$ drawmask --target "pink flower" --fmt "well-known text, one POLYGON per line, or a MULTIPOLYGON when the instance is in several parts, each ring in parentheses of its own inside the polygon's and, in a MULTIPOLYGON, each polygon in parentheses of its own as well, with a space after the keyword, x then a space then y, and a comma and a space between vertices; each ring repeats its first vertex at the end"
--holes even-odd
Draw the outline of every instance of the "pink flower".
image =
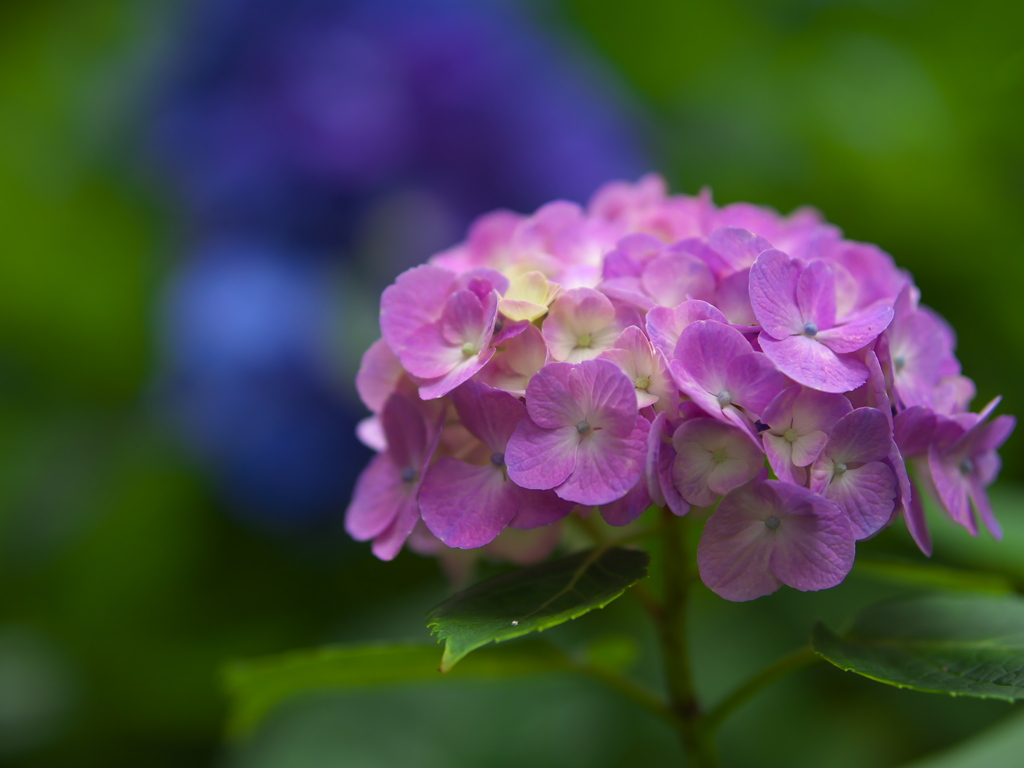
POLYGON ((858 408, 837 421, 811 472, 811 489, 840 505, 850 518, 856 538, 861 539, 873 535, 888 522, 893 511, 897 488, 894 470, 886 463, 893 445, 892 430, 884 412, 872 408, 858 408))
POLYGON ((698 418, 684 421, 674 433, 672 440, 676 455, 672 471, 673 483, 685 501, 695 506, 710 506, 721 496, 754 478, 763 467, 764 457, 757 443, 748 431, 711 418, 698 418))
POLYGON ((802 591, 822 590, 838 585, 852 569, 855 551, 854 537, 847 517, 839 506, 804 488, 786 483, 758 478, 732 491, 723 498, 705 526, 697 553, 699 571, 704 584, 727 600, 746 601, 772 593, 784 584, 802 591))
POLYGON ((864 363, 849 354, 867 346, 887 327, 893 316, 892 306, 876 305, 857 315, 837 320, 835 276, 830 265, 819 259, 805 264, 773 248, 759 255, 750 271, 750 296, 754 312, 763 330, 758 339, 763 352, 776 363, 781 371, 797 382, 822 391, 839 393, 851 391, 867 381, 868 370, 864 363))
POLYGON ((653 405, 662 411, 678 405, 678 394, 669 374, 667 362, 662 354, 656 350, 641 329, 635 326, 630 326, 624 330, 611 348, 601 353, 600 359, 607 359, 617 364, 632 382, 636 393, 638 407, 643 408, 653 405))
POLYGON ((987 497, 986 488, 997 478, 1001 463, 996 451, 1009 437, 1015 427, 1015 417, 1003 415, 988 423, 988 418, 1001 399, 996 397, 978 414, 967 414, 955 419, 942 419, 936 430, 936 438, 929 448, 928 464, 935 489, 941 502, 953 518, 976 536, 977 532, 976 512, 994 537, 1001 538, 1002 531, 987 497))
POLYGON ((526 407, 513 395, 473 382, 467 382, 454 391, 453 398, 458 416, 467 430, 481 442, 481 463, 472 463, 452 457, 441 457, 428 470, 419 495, 421 514, 429 530, 447 546, 465 549, 479 547, 491 541, 516 519, 520 528, 530 528, 548 525, 569 513, 573 506, 549 491, 530 490, 518 487, 508 478, 505 463, 506 446, 517 425, 526 415, 526 407))
POLYGON ((372 460, 357 482, 345 519, 345 530, 358 541, 373 539, 373 552, 380 559, 389 560, 394 558, 420 518, 417 498, 426 468, 437 444, 437 433, 433 434, 413 401, 404 395, 396 393, 390 396, 382 411, 383 428, 387 441, 387 448, 372 460))
POLYGON ((795 386, 786 389, 776 397, 762 415, 762 420, 769 428, 762 433, 763 445, 771 467, 779 479, 799 485, 805 485, 807 480, 807 468, 817 459, 828 438, 828 434, 839 420, 853 410, 850 401, 843 396, 795 386))
POLYGON ((552 489, 562 498, 586 505, 603 505, 621 498, 637 484, 644 469, 649 422, 639 416, 634 386, 618 367, 607 360, 589 360, 578 364, 550 363, 534 376, 526 392, 526 405, 529 418, 522 420, 509 440, 505 457, 510 478, 523 488, 552 489))
POLYGON ((542 329, 544 337, 553 360, 575 363, 594 358, 606 349, 610 349, 627 324, 622 311, 617 309, 605 295, 591 288, 582 287, 566 291, 554 301, 542 329))
POLYGON ((680 336, 670 368, 677 386, 709 415, 748 428, 788 382, 765 355, 755 352, 740 332, 729 326, 712 321, 698 321, 687 326, 680 336))

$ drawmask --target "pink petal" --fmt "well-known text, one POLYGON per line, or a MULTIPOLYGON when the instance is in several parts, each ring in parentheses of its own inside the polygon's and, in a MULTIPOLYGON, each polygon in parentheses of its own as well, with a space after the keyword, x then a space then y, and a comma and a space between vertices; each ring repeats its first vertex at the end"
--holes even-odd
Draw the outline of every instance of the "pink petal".
POLYGON ((419 520, 418 507, 414 498, 408 498, 402 505, 390 526, 374 539, 371 549, 374 555, 380 559, 387 561, 392 559, 396 556, 415 527, 419 520))
POLYGON ((945 462, 937 446, 933 444, 929 451, 929 466, 932 482, 942 504, 956 522, 963 526, 973 535, 978 535, 977 523, 970 509, 967 481, 962 474, 958 466, 951 466, 945 462))
POLYGON ((585 416, 583 408, 575 402, 570 386, 570 380, 573 364, 561 362, 554 362, 544 366, 538 373, 533 376, 526 391, 526 406, 531 419, 540 427, 552 429, 569 425, 575 426, 585 416))
POLYGON ((973 481, 968 484, 969 496, 974 508, 995 540, 1001 540, 1003 536, 1002 528, 995 516, 984 485, 977 481, 973 481))
POLYGON ((855 469, 850 469, 841 475, 835 475, 823 492, 824 496, 840 505, 849 517, 856 539, 862 539, 872 535, 886 525, 894 508, 894 500, 896 496, 896 478, 891 468, 882 462, 872 462, 855 469))
POLYGON ((904 504, 904 518, 908 529, 915 542, 926 556, 931 556, 933 548, 931 536, 927 526, 924 509, 919 488, 913 487, 912 494, 904 504))
POLYGON ((592 428, 606 430, 616 437, 627 437, 635 428, 637 413, 637 403, 635 390, 631 382, 617 365, 607 360, 595 359, 582 362, 574 366, 569 378, 569 390, 572 400, 581 410, 584 418, 592 428))
POLYGON ((710 300, 713 296, 715 288, 715 280, 708 266, 698 257, 682 252, 670 252, 655 258, 649 262, 641 278, 641 283, 646 293, 662 306, 673 307, 689 299, 710 300))
POLYGON ((374 457, 358 478, 345 518, 345 529, 355 540, 364 541, 379 535, 393 522, 399 510, 415 492, 416 486, 412 483, 404 482, 401 477, 402 468, 398 467, 385 453, 374 457))
POLYGON ((850 353, 863 348, 875 340, 886 328, 893 319, 893 309, 888 306, 876 306, 846 320, 842 325, 821 331, 816 335, 816 339, 838 353, 850 353))
POLYGON ((400 358, 403 365, 410 374, 420 378, 429 379, 441 377, 466 360, 460 345, 452 345, 444 337, 439 324, 424 325, 406 339, 406 346, 402 352, 400 358))
POLYGON ((753 353, 753 349, 740 332, 726 325, 711 321, 699 321, 691 324, 682 331, 674 352, 674 358, 687 372, 690 379, 706 391, 716 396, 726 383, 728 367, 732 360, 740 355, 753 353))
POLYGON ((760 415, 778 394, 790 384, 786 378, 764 354, 749 352, 735 356, 729 363, 724 387, 732 394, 732 402, 756 415, 760 415))
POLYGON ((616 436, 605 430, 593 430, 580 440, 576 455, 576 466, 566 481, 554 490, 562 498, 589 506, 606 504, 622 497, 640 480, 645 464, 647 435, 649 430, 649 422, 641 417, 635 419, 635 428, 627 437, 616 436))
POLYGON ((518 502, 518 512, 508 527, 521 530, 527 530, 550 525, 563 518, 571 512, 576 504, 561 499, 552 490, 537 490, 527 489, 517 486, 513 486, 518 502))
POLYGON ((764 521, 772 511, 751 489, 757 481, 734 491, 721 502, 704 527, 697 553, 698 568, 702 580, 707 587, 723 598, 734 601, 748 601, 774 592, 783 584, 771 571, 772 536, 764 521))
POLYGON ((715 304, 729 321, 727 322, 749 326, 757 326, 758 322, 750 301, 749 280, 749 269, 745 269, 722 278, 719 283, 715 304))
POLYGON ((368 409, 375 413, 380 412, 389 395, 394 392, 405 372, 397 358, 382 338, 374 342, 363 355, 355 383, 361 399, 368 409))
POLYGON ((550 489, 560 485, 569 477, 576 465, 577 448, 580 437, 574 424, 552 429, 547 429, 537 425, 529 419, 522 419, 506 446, 505 458, 509 476, 516 484, 528 489, 550 489))
POLYGON ((455 292, 448 297, 441 320, 441 330, 445 341, 450 345, 460 347, 465 343, 473 344, 478 350, 486 346, 492 334, 497 315, 497 294, 491 290, 484 301, 471 290, 463 289, 455 292))
POLYGON ((799 436, 792 444, 792 462, 798 467, 805 467, 810 465, 817 459, 828 440, 828 436, 823 431, 815 431, 799 436))
POLYGON ((400 274, 394 284, 388 287, 382 295, 380 319, 382 334, 389 347, 400 357, 404 348, 406 338, 422 326, 432 324, 440 319, 448 295, 455 280, 455 274, 446 269, 429 265, 420 265, 400 274))
POLYGON ((441 457, 429 468, 423 481, 419 496, 420 513, 429 530, 447 546, 465 549, 480 547, 492 541, 510 522, 516 515, 518 502, 512 483, 505 479, 502 469, 494 465, 474 466, 450 457, 441 457))
POLYGON ((885 414, 874 408, 858 408, 838 421, 833 429, 824 453, 834 461, 847 464, 880 461, 888 456, 892 443, 892 432, 885 414))
POLYGON ((676 515, 684 515, 690 508, 672 483, 672 470, 675 454, 670 441, 673 430, 665 413, 658 413, 651 425, 648 440, 648 449, 646 469, 648 488, 653 503, 659 506, 666 506, 676 515))
POLYGON ((503 453, 509 440, 520 420, 526 416, 526 407, 519 399, 503 391, 494 389, 474 381, 468 381, 453 391, 452 396, 457 412, 462 423, 470 432, 493 452, 503 453))
POLYGON ((777 531, 777 544, 771 556, 770 566, 775 575, 786 585, 802 591, 814 591, 833 587, 841 583, 852 568, 855 555, 854 539, 845 516, 839 507, 801 488, 779 484, 778 490, 782 499, 782 505, 788 511, 777 531))
POLYGON ((393 394, 388 400, 381 415, 382 426, 386 437, 389 455, 396 466, 401 468, 412 467, 418 470, 426 460, 428 445, 427 427, 423 416, 412 399, 400 394, 393 394))
POLYGON ((463 359, 444 375, 434 379, 430 379, 422 383, 419 389, 419 394, 422 400, 432 400, 443 396, 470 379, 496 354, 494 348, 486 348, 481 353, 463 359))
POLYGON ((646 328, 652 343, 658 349, 669 359, 673 358, 676 345, 681 333, 688 325, 701 320, 713 320, 724 324, 728 322, 720 310, 705 301, 694 300, 683 302, 673 309, 666 307, 655 307, 649 311, 646 317, 646 328))
POLYGON ((796 293, 800 270, 799 263, 779 250, 769 249, 759 255, 751 268, 749 280, 751 304, 758 322, 768 336, 781 339, 803 332, 804 323, 796 302, 796 293))
POLYGON ((746 270, 752 265, 760 253, 771 248, 771 243, 745 229, 734 227, 723 227, 714 230, 707 237, 708 260, 719 275, 746 270))
POLYGON ((866 366, 855 358, 837 355, 830 349, 813 338, 803 335, 796 335, 780 340, 775 339, 765 333, 760 333, 758 340, 764 353, 771 359, 786 376, 803 385, 826 392, 841 393, 852 391, 867 381, 869 372, 866 366))
POLYGON ((770 466, 780 480, 802 486, 806 477, 806 472, 795 466, 792 460, 793 444, 781 436, 766 432, 762 435, 763 446, 770 466))
POLYGON ((836 302, 835 280, 830 265, 822 260, 813 260, 801 270, 797 281, 795 299, 802 320, 814 322, 819 329, 829 329, 835 324, 836 302))
POLYGON ((640 481, 621 498, 600 506, 599 510, 603 519, 610 525, 618 527, 627 525, 635 520, 651 505, 652 501, 642 474, 640 481))

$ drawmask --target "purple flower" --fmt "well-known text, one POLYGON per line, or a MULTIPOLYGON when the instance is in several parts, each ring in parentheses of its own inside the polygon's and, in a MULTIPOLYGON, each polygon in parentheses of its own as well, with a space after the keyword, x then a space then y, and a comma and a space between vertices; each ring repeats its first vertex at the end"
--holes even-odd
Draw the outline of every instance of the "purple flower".
POLYGON ((937 392, 943 379, 960 374, 960 366, 954 355, 955 336, 946 323, 925 307, 915 307, 911 297, 912 289, 908 284, 901 292, 894 307, 895 313, 892 323, 885 333, 894 393, 901 407, 908 408, 918 405, 934 408, 938 407, 937 392))
POLYGON ((760 254, 750 270, 750 296, 754 312, 764 331, 758 336, 761 349, 788 376, 799 383, 826 392, 848 392, 862 385, 869 377, 865 364, 849 354, 868 346, 888 325, 894 315, 891 306, 878 305, 837 321, 835 277, 831 265, 821 260, 804 263, 772 248, 760 254))
POLYGON ((625 327, 621 314, 607 297, 594 289, 583 287, 567 291, 556 299, 550 309, 542 330, 553 360, 575 363, 594 358, 605 350, 610 349, 625 327))
POLYGON ((751 416, 758 417, 772 400, 789 383, 765 355, 755 352, 740 332, 729 326, 713 321, 698 321, 687 326, 680 335, 670 367, 674 379, 679 388, 711 416, 751 429, 751 416), (740 408, 750 414, 744 416, 740 408))
POLYGON ((417 498, 426 468, 433 454, 437 442, 413 400, 401 394, 396 393, 391 395, 384 407, 381 418, 388 448, 373 459, 358 480, 345 518, 345 529, 354 538, 361 541, 373 539, 373 552, 380 559, 389 560, 394 558, 420 518, 417 498))
POLYGON ((561 498, 587 505, 602 505, 619 499, 637 484, 645 465, 648 422, 638 415, 634 386, 616 365, 606 360, 589 360, 578 364, 550 363, 534 376, 526 390, 526 405, 529 417, 521 421, 508 443, 506 455, 509 477, 524 488, 553 489, 561 498))
POLYGON ((837 505, 806 489, 786 483, 758 478, 732 491, 724 497, 704 527, 697 554, 699 571, 704 584, 726 600, 746 601, 772 593, 784 584, 802 591, 822 590, 838 585, 852 568, 855 551, 854 537, 847 517, 837 505))
POLYGON ((770 428, 762 433, 764 449, 773 470, 779 479, 799 485, 806 485, 808 467, 817 459, 828 438, 828 434, 839 420, 853 409, 850 400, 840 395, 795 386, 786 389, 775 398, 760 418, 770 428))
POLYGON ((759 446, 749 431, 708 417, 685 420, 675 431, 672 442, 676 455, 672 471, 673 483, 685 501, 695 506, 710 506, 721 496, 754 478, 764 466, 764 457, 759 446))
POLYGON ((853 532, 859 540, 874 534, 888 522, 893 511, 897 488, 894 470, 886 463, 892 447, 892 430, 885 413, 873 408, 858 408, 845 416, 837 422, 811 471, 811 489, 840 505, 850 518, 853 532))
POLYGON ((447 456, 439 458, 428 470, 419 495, 420 510, 424 522, 432 533, 447 546, 465 549, 480 547, 490 542, 506 527, 514 523, 517 528, 532 528, 550 524, 569 513, 573 504, 562 500, 550 491, 529 490, 517 486, 508 478, 505 463, 506 446, 517 425, 526 415, 526 407, 514 396, 469 380, 451 394, 462 425, 483 444, 477 452, 483 461, 475 464, 447 456))
POLYGON ((653 344, 668 360, 672 360, 680 335, 687 326, 697 321, 712 320, 726 325, 728 321, 722 312, 713 305, 703 301, 693 300, 682 302, 672 309, 665 307, 654 307, 647 314, 645 319, 647 332, 653 344))
POLYGON ((936 438, 929 449, 928 464, 936 491, 941 502, 955 520, 976 536, 977 524, 972 508, 980 517, 992 535, 998 539, 1002 536, 1001 527, 995 517, 985 489, 998 477, 1001 463, 996 451, 1008 438, 1014 429, 1016 421, 1012 416, 1003 415, 987 423, 988 417, 999 403, 1000 398, 995 398, 978 414, 967 414, 955 419, 942 419, 936 430, 936 438))
POLYGON ((654 348, 650 341, 639 327, 631 326, 624 330, 611 348, 601 353, 600 358, 609 360, 618 365, 633 383, 636 393, 639 408, 654 406, 659 410, 667 410, 678 405, 678 394, 668 373, 668 365, 662 354, 654 348))

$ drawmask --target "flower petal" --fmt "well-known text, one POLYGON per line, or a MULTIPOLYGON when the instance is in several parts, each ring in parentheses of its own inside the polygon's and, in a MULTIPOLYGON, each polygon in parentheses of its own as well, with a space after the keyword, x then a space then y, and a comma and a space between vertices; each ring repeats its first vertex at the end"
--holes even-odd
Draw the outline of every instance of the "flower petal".
POLYGON ((550 489, 562 484, 569 477, 576 465, 577 447, 580 441, 575 426, 570 425, 553 429, 547 429, 539 426, 529 419, 522 419, 506 446, 505 459, 509 476, 516 484, 528 489, 550 489))
POLYGON ((801 334, 778 340, 762 332, 757 338, 762 350, 778 367, 787 376, 800 384, 826 392, 841 393, 852 391, 867 381, 869 372, 864 363, 852 357, 838 355, 829 348, 815 339, 801 334))
POLYGON ((475 548, 487 544, 506 528, 517 512, 518 502, 512 483, 505 478, 502 469, 493 465, 474 466, 450 457, 442 457, 429 467, 419 493, 420 513, 429 530, 447 546, 463 549, 475 548))

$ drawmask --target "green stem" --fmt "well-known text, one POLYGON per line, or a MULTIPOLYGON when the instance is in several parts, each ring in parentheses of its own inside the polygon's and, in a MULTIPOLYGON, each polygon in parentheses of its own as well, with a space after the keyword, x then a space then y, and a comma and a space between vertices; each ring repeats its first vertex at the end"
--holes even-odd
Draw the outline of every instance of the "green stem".
POLYGON ((607 669, 591 664, 581 665, 577 667, 579 671, 603 683, 616 690, 635 703, 651 712, 674 728, 678 728, 678 723, 673 712, 666 705, 663 700, 643 686, 631 679, 607 669))
POLYGON ((665 665, 670 708, 675 716, 679 732, 690 764, 702 768, 714 768, 718 763, 713 744, 708 737, 709 733, 702 726, 700 708, 693 681, 688 645, 687 616, 691 567, 687 541, 688 517, 676 518, 667 510, 663 510, 665 525, 663 560, 664 576, 664 600, 658 628, 665 665))
POLYGON ((725 719, 764 688, 782 677, 815 664, 823 660, 811 648, 807 647, 798 650, 768 666, 743 684, 711 710, 703 719, 702 728, 710 734, 714 733, 725 719))

